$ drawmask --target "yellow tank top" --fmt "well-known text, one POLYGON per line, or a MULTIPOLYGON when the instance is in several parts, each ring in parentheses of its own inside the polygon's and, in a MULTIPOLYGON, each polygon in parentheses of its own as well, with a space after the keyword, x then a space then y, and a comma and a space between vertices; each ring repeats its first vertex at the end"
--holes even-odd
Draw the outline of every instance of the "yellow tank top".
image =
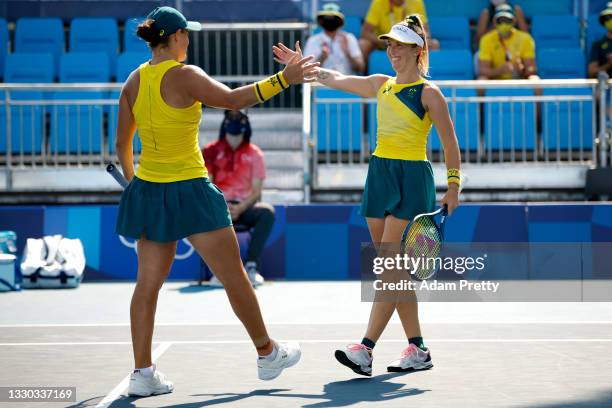
POLYGON ((425 85, 424 79, 408 84, 395 84, 396 78, 389 78, 377 93, 377 142, 374 155, 383 158, 420 161, 427 160, 426 153, 427 138, 432 126, 432 122, 421 101, 422 92, 425 85))
POLYGON ((139 165, 136 172, 137 177, 146 181, 164 183, 203 177, 208 175, 199 146, 198 135, 202 112, 201 102, 197 101, 192 105, 186 108, 175 108, 165 103, 161 95, 161 82, 166 72, 170 69, 181 64, 174 60, 168 60, 152 66, 148 62, 139 66, 140 82, 137 98, 132 109, 142 146, 142 151, 139 165))

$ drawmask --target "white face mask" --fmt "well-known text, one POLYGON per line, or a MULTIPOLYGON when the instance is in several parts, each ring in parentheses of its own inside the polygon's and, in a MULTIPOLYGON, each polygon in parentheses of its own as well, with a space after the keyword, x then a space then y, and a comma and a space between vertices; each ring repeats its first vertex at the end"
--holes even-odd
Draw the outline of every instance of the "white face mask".
POLYGON ((227 133, 226 135, 226 139, 229 145, 234 149, 235 149, 240 145, 243 140, 243 135, 241 134, 236 135, 227 133))
POLYGON ((500 5, 504 4, 507 2, 504 0, 490 0, 491 4, 495 7, 496 7, 500 5))

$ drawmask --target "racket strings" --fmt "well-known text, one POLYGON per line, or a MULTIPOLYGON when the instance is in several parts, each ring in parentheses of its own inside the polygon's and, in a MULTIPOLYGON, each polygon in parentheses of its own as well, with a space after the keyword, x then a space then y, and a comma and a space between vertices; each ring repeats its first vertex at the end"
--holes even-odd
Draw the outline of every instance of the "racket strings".
POLYGON ((430 217, 421 217, 414 221, 408 231, 406 238, 403 242, 402 249, 403 253, 412 258, 423 258, 414 269, 414 276, 418 279, 426 279, 432 276, 436 271, 437 263, 432 260, 439 256, 441 249, 441 238, 439 230, 434 220, 430 217))

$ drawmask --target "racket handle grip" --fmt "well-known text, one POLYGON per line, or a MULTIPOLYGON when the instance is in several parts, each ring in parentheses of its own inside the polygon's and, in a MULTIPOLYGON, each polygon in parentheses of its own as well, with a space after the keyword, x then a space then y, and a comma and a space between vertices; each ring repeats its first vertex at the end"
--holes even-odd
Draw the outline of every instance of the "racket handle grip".
POLYGON ((121 187, 125 189, 128 185, 129 183, 127 180, 115 165, 111 163, 109 163, 106 168, 106 170, 117 182, 121 187))

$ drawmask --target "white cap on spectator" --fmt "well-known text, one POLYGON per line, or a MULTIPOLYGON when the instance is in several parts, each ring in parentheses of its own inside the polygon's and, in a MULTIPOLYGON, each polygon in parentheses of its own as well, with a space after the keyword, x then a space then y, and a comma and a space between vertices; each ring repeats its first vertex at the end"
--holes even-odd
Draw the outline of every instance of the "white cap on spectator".
POLYGON ((406 25, 402 24, 395 24, 392 28, 389 33, 385 34, 379 36, 378 39, 382 40, 391 39, 403 44, 415 44, 420 47, 424 47, 424 42, 422 38, 414 31, 406 25))

